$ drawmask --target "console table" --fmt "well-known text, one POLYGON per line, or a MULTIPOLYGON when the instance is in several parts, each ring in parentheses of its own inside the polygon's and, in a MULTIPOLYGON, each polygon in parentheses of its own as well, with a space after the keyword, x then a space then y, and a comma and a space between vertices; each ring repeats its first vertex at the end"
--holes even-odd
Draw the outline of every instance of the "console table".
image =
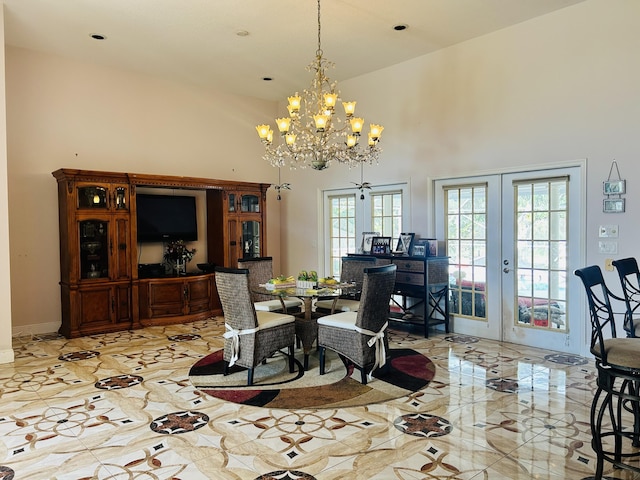
MULTIPOLYGON (((424 337, 428 339, 429 327, 440 324, 444 324, 445 332, 449 334, 449 257, 442 256, 417 257, 413 256, 373 255, 377 260, 376 265, 393 264, 397 266, 394 296, 401 297, 400 301, 392 297, 392 303, 388 320, 424 326, 424 337), (424 311, 423 315, 416 312, 421 307, 424 311)), ((356 257, 361 254, 348 254, 356 257)))

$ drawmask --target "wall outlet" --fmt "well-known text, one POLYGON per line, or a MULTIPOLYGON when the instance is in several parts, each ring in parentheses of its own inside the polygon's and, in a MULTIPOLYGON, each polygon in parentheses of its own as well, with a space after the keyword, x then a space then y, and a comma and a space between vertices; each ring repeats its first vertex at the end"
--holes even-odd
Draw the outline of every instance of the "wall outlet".
POLYGON ((618 236, 618 225, 600 225, 599 228, 599 237, 602 238, 617 238, 618 236))
POLYGON ((606 260, 605 258, 605 262, 604 266, 606 271, 613 271, 614 269, 613 264, 612 266, 613 259, 609 258, 607 258, 606 260))

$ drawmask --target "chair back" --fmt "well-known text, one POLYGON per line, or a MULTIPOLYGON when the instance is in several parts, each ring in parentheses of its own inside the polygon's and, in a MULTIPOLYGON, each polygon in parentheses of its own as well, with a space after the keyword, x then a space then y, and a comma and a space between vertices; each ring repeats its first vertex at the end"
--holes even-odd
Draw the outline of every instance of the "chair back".
POLYGON ((376 258, 371 256, 361 257, 346 256, 341 258, 341 266, 340 283, 350 283, 354 282, 361 287, 364 279, 364 269, 375 266, 376 262, 376 258))
POLYGON ((372 267, 364 269, 364 276, 362 294, 360 300, 360 305, 357 313, 356 326, 376 332, 380 330, 388 319, 389 315, 389 307, 391 296, 394 290, 396 273, 397 266, 392 264, 378 267, 372 267))
POLYGON ((273 300, 273 297, 265 294, 253 293, 253 292, 260 284, 264 284, 273 278, 273 264, 272 257, 255 257, 253 258, 244 258, 238 259, 238 268, 244 269, 248 269, 249 273, 249 287, 251 291, 251 296, 254 302, 273 300))
POLYGON ((640 314, 640 273, 636 259, 632 257, 618 260, 612 262, 618 273, 622 289, 626 307, 626 312, 623 326, 629 337, 636 337, 635 332, 635 328, 633 318, 635 314, 640 314))
POLYGON ((600 359, 603 365, 607 365, 607 351, 605 347, 605 338, 617 338, 614 312, 611 303, 611 298, 622 301, 623 299, 614 295, 608 288, 605 283, 600 266, 594 265, 578 269, 574 272, 582 281, 585 288, 590 313, 591 329, 590 352, 600 359), (609 335, 605 335, 605 331, 608 325, 610 330, 609 335))
POLYGON ((249 269, 236 269, 221 267, 215 267, 215 280, 222 307, 225 322, 235 329, 240 330, 255 328, 258 324, 249 284, 249 269))

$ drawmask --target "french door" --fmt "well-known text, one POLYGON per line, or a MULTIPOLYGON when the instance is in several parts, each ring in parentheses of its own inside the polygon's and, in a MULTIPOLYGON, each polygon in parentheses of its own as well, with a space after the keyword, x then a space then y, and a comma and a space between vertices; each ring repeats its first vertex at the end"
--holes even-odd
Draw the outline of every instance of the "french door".
POLYGON ((567 299, 580 299, 579 285, 572 277, 572 272, 581 265, 584 255, 580 236, 582 221, 582 167, 577 166, 554 169, 441 180, 435 181, 436 235, 445 240, 450 261, 451 308, 455 332, 576 354, 582 353, 586 336, 586 326, 578 302, 567 299))

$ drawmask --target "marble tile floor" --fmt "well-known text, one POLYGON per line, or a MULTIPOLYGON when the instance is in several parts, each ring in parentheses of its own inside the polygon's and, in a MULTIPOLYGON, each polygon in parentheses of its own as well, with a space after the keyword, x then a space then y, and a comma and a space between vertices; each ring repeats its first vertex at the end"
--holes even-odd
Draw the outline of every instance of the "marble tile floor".
MULTIPOLYGON (((219 317, 200 322, 70 339, 54 335, 14 338, 15 363, 0 365, 0 479, 185 479, 321 479, 450 479, 589 479, 594 473, 594 456, 590 445, 589 410, 595 386, 595 367, 590 359, 466 336, 433 332, 428 339, 404 326, 393 326, 390 333, 390 347, 408 347, 424 353, 436 364, 436 375, 427 388, 408 397, 364 407, 293 411, 244 406, 207 397, 193 388, 188 379, 189 369, 198 359, 222 347, 223 320, 219 317)), ((632 474, 604 465, 607 478, 631 479, 632 474)))

